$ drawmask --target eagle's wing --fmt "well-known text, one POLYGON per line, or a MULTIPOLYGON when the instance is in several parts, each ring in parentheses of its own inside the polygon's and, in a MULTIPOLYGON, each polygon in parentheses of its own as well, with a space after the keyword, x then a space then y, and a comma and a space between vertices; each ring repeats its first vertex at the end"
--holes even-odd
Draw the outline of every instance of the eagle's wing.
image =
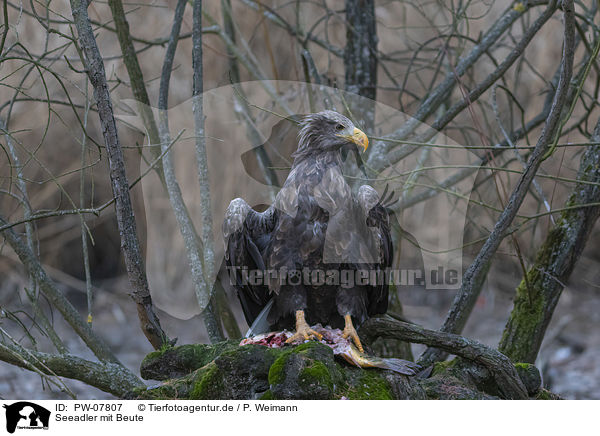
POLYGON ((225 245, 225 263, 229 270, 229 276, 233 287, 237 290, 246 320, 250 326, 261 311, 267 304, 270 298, 269 291, 263 280, 255 282, 247 274, 252 271, 265 271, 264 252, 270 240, 271 233, 278 219, 278 211, 272 207, 262 212, 258 212, 253 209, 241 198, 235 198, 230 204, 226 211, 222 229, 225 245))
MULTIPOLYGON (((357 201, 365 212, 367 226, 375 230, 375 236, 379 241, 379 250, 377 262, 372 267, 385 272, 391 267, 393 259, 393 250, 392 239, 390 229, 390 219, 386 202, 390 201, 392 194, 386 199, 387 187, 381 198, 373 188, 367 185, 363 185, 359 189, 357 197, 357 201)), ((367 310, 369 316, 386 313, 388 304, 389 285, 386 280, 380 283, 369 286, 369 291, 367 300, 367 310)))

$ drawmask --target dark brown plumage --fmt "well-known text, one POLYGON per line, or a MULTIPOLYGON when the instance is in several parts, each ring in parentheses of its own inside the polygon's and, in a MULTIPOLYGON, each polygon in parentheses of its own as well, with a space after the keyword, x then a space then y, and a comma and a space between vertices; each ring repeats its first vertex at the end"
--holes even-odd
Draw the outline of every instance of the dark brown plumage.
POLYGON ((305 117, 301 124, 298 148, 292 156, 294 160, 291 171, 274 204, 263 212, 254 211, 243 199, 234 199, 228 207, 223 225, 224 240, 226 245, 225 258, 233 284, 237 291, 247 322, 251 324, 271 299, 275 300, 266 317, 271 329, 291 328, 296 327, 301 337, 319 336, 305 326, 319 323, 336 328, 346 325, 344 332, 361 347, 351 321, 358 327, 371 315, 385 313, 388 302, 388 286, 383 274, 391 265, 393 254, 387 209, 374 189, 366 185, 362 186, 353 194, 342 173, 342 149, 360 145, 366 149, 368 142, 365 135, 345 117, 333 111, 324 111, 305 117), (271 271, 267 280, 249 281, 245 271, 271 271), (370 275, 370 282, 344 286, 350 275, 354 278, 370 275), (289 272, 282 282, 283 271, 289 272), (293 277, 288 274, 293 271, 298 272, 293 277))

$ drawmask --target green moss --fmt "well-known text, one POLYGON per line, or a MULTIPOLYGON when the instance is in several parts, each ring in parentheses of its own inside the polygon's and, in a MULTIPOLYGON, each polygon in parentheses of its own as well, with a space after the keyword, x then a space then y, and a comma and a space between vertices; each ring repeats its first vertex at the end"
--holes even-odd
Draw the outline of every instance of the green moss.
POLYGON ((542 383, 541 375, 539 371, 534 365, 527 363, 515 363, 514 365, 517 371, 517 373, 527 390, 529 396, 533 396, 540 390, 542 383))
POLYGON ((379 371, 375 370, 362 370, 360 377, 351 384, 342 395, 349 399, 364 400, 368 399, 375 400, 389 400, 394 399, 394 397, 388 382, 382 377, 379 371))
POLYGON ((215 360, 219 363, 220 367, 226 370, 231 370, 235 368, 245 368, 257 372, 266 374, 273 363, 277 358, 287 352, 277 348, 271 348, 260 345, 246 345, 222 352, 215 360))
POLYGON ((178 347, 181 361, 186 363, 190 366, 195 366, 199 368, 207 364, 212 361, 217 357, 225 352, 239 348, 239 343, 235 340, 233 344, 231 341, 226 341, 214 344, 205 344, 185 345, 178 347))
POLYGON ((332 377, 329 370, 322 362, 318 361, 313 361, 311 365, 302 369, 299 375, 299 381, 300 385, 306 387, 312 384, 318 384, 323 385, 328 387, 332 392, 334 388, 332 377))
MULTIPOLYGON (((547 327, 563 288, 562 284, 570 275, 585 243, 585 234, 589 231, 587 218, 592 218, 579 207, 584 204, 594 202, 600 191, 590 185, 577 184, 568 199, 557 223, 550 231, 537 253, 535 261, 525 276, 528 283, 523 280, 517 289, 515 303, 501 340, 500 350, 514 361, 534 363, 547 327)), ((581 161, 577 179, 584 181, 595 181, 599 176, 597 169, 600 148, 588 148, 581 161)))
POLYGON ((451 368, 455 367, 458 360, 456 359, 452 359, 452 360, 440 362, 436 362, 434 365, 431 375, 432 377, 449 371, 451 368))
POLYGON ((514 306, 500 341, 499 350, 514 361, 524 361, 531 360, 533 350, 536 355, 540 345, 534 342, 538 336, 537 331, 542 327, 544 318, 545 299, 542 290, 544 280, 542 269, 547 267, 548 259, 552 251, 546 247, 542 247, 538 258, 535 264, 527 273, 527 282, 523 279, 517 288, 514 306))
POLYGON ((225 350, 231 347, 230 341, 225 341, 217 344, 188 344, 175 347, 169 346, 165 346, 159 350, 150 353, 144 358, 144 362, 151 362, 170 355, 179 361, 192 363, 193 362, 203 363, 200 367, 213 360, 225 350))
POLYGON ((333 387, 333 380, 331 372, 331 368, 329 368, 319 359, 324 352, 333 361, 333 353, 331 349, 317 342, 311 341, 299 345, 293 349, 282 352, 280 350, 277 358, 269 369, 268 380, 270 385, 276 385, 282 383, 285 378, 285 369, 287 361, 292 354, 296 354, 311 360, 310 365, 302 369, 300 373, 300 378, 316 380, 325 384, 325 385, 333 387))
POLYGON ((540 389, 540 390, 536 396, 536 400, 558 400, 563 399, 558 395, 553 393, 545 389, 540 389))
MULTIPOLYGON (((267 400, 284 399, 338 399, 344 397, 350 399, 436 398, 443 399, 489 399, 498 397, 491 377, 486 376, 488 371, 460 358, 435 364, 431 377, 427 379, 399 380, 399 376, 377 369, 362 369, 336 361, 330 348, 315 342, 308 342, 295 347, 272 349, 257 345, 229 348, 220 346, 220 351, 208 351, 217 357, 200 368, 172 378, 160 385, 146 389, 136 389, 132 394, 133 398, 150 400, 169 399, 257 399, 267 400)), ((184 361, 193 360, 197 363, 208 355, 202 351, 206 346, 182 346, 150 353, 148 358, 159 357, 153 364, 172 373, 181 370, 184 361)), ((516 363, 515 367, 533 399, 553 399, 558 397, 548 391, 540 390, 537 367, 526 363, 516 363)))
POLYGON ((292 351, 297 354, 301 354, 305 355, 310 354, 314 351, 323 348, 323 345, 318 342, 314 341, 309 341, 304 343, 303 343, 294 348, 292 351))
POLYGON ((190 373, 195 370, 204 366, 228 350, 234 350, 239 348, 239 341, 225 341, 215 344, 191 344, 174 347, 169 346, 159 350, 149 353, 143 360, 140 367, 140 373, 144 379, 165 380, 170 378, 179 377, 190 373))
POLYGON ((170 380, 165 382, 160 385, 146 388, 142 388, 136 389, 133 393, 133 398, 141 400, 150 400, 154 399, 158 400, 173 399, 188 399, 190 395, 190 389, 193 385, 193 379, 195 375, 194 373, 187 376, 170 380))
POLYGON ((269 369, 268 374, 268 383, 272 394, 275 399, 334 399, 336 387, 342 383, 344 377, 339 366, 334 360, 332 349, 315 341, 304 343, 295 347, 289 348, 278 356, 269 369))
POLYGON ((272 392, 269 390, 268 390, 258 399, 263 400, 273 400, 274 398, 272 392))
POLYGON ((443 377, 439 377, 422 380, 420 383, 425 392, 428 399, 437 400, 472 400, 495 399, 499 399, 498 397, 479 391, 473 386, 468 385, 454 376, 448 375, 444 375, 443 377))
POLYGON ((223 375, 214 362, 211 363, 196 371, 192 387, 189 398, 192 399, 220 399, 224 388, 223 381, 223 375))
POLYGON ((146 361, 153 361, 160 358, 162 356, 170 349, 172 349, 172 347, 165 347, 158 350, 156 350, 147 354, 144 358, 142 362, 142 364, 146 361))
POLYGON ((179 399, 187 397, 188 387, 186 383, 183 383, 179 380, 174 380, 153 388, 143 388, 137 389, 134 393, 136 399, 144 399, 148 400, 153 399, 159 400, 170 399, 179 399))
POLYGON ((287 351, 280 355, 271 366, 268 373, 268 381, 271 386, 279 384, 283 382, 285 378, 285 374, 284 369, 288 358, 292 351, 287 351))

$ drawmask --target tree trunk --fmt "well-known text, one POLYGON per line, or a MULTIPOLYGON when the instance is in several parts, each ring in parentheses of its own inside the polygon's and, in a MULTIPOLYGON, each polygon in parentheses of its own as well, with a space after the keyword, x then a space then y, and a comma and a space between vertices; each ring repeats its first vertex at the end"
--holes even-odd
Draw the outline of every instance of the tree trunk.
POLYGON ((377 37, 374 0, 346 0, 346 45, 344 53, 345 79, 345 90, 372 100, 372 104, 367 103, 362 99, 357 105, 349 102, 353 117, 368 131, 373 127, 377 80, 377 37))
MULTIPOLYGON (((500 341, 499 349, 514 361, 534 363, 540 348, 546 330, 565 284, 568 280, 584 248, 590 233, 600 213, 600 145, 589 145, 583 154, 577 178, 578 182, 568 200, 557 224, 550 232, 539 250, 534 265, 527 271, 527 281, 523 279, 517 289, 514 306, 500 341)), ((590 140, 593 144, 600 142, 600 120, 590 140)))

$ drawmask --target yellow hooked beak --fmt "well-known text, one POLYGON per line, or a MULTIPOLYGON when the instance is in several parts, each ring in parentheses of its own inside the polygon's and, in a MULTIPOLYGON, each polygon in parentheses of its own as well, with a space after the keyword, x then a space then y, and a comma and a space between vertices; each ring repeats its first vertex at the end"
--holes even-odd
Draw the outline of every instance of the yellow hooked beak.
POLYGON ((365 133, 359 129, 355 127, 352 135, 339 135, 349 140, 359 146, 363 148, 363 152, 367 150, 369 144, 368 139, 365 133))

